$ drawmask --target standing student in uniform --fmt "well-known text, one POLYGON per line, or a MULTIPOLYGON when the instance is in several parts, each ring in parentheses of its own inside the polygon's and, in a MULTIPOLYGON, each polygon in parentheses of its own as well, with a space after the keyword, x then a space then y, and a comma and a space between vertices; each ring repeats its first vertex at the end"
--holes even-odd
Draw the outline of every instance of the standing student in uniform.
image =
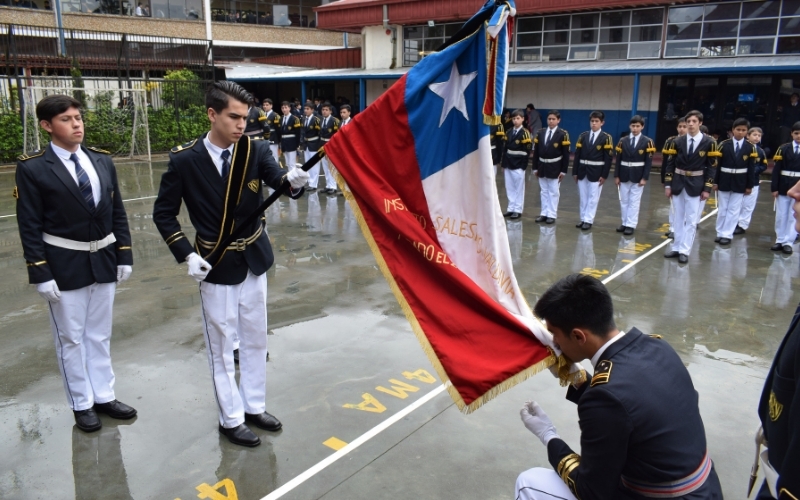
POLYGON ((523 210, 525 189, 525 171, 527 167, 528 159, 532 146, 532 141, 529 131, 523 127, 524 113, 520 110, 515 110, 512 114, 513 127, 508 131, 504 154, 502 162, 504 169, 506 191, 508 200, 508 209, 504 216, 515 220, 520 218, 523 210))
POLYGON ((271 151, 277 162, 280 156, 280 143, 278 134, 281 123, 281 118, 273 109, 273 101, 269 98, 265 98, 262 102, 262 108, 266 117, 266 122, 269 128, 269 133, 267 137, 269 141, 271 151))
MULTIPOLYGON (((308 101, 304 107, 304 116, 302 119, 302 123, 300 139, 300 148, 303 152, 304 158, 304 162, 308 162, 317 152, 322 144, 320 138, 320 118, 315 115, 315 107, 308 101)), ((312 193, 317 190, 317 186, 320 169, 320 163, 318 162, 308 171, 309 175, 309 180, 307 192, 312 193)))
POLYGON ((753 177, 753 187, 750 193, 745 195, 742 204, 737 226, 733 233, 735 235, 744 234, 749 227, 751 220, 758 198, 760 178, 761 174, 767 169, 768 165, 767 155, 760 145, 761 139, 763 133, 761 128, 757 127, 753 127, 748 132, 747 139, 755 148, 758 157, 755 162, 753 177))
POLYGON ((295 169, 296 164, 296 155, 300 139, 302 123, 300 119, 292 113, 292 108, 290 102, 284 101, 281 106, 282 114, 279 131, 281 149, 284 157, 285 167, 289 170, 295 169))
POLYGON ((77 428, 85 432, 97 431, 103 426, 96 413, 104 413, 115 419, 131 419, 137 414, 135 409, 117 400, 114 389, 115 379, 110 353, 113 305, 117 285, 130 277, 132 270, 131 237, 114 165, 107 151, 83 146, 84 128, 80 102, 67 95, 51 95, 41 100, 35 108, 39 124, 50 136, 51 142, 41 151, 19 157, 16 170, 16 185, 14 192, 18 225, 30 282, 46 301, 58 362, 68 402, 73 412, 77 428))
POLYGON ((629 136, 621 139, 616 147, 617 157, 615 172, 615 182, 618 187, 621 211, 621 225, 615 230, 627 236, 633 235, 638 223, 638 219, 642 194, 649 177, 655 146, 652 139, 643 135, 642 131, 645 124, 644 120, 640 115, 636 115, 630 119, 629 128, 630 132, 629 136))
POLYGON ((268 431, 278 431, 282 425, 278 419, 266 412, 266 367, 267 345, 266 272, 275 261, 262 218, 252 223, 247 236, 228 246, 213 263, 205 260, 234 229, 235 225, 256 209, 263 201, 261 182, 276 190, 281 188, 284 178, 291 184, 291 198, 301 197, 308 174, 298 167, 287 172, 279 167, 265 141, 253 141, 243 134, 248 106, 252 103, 252 96, 235 82, 217 81, 206 92, 206 104, 212 129, 201 137, 172 149, 167 170, 162 177, 159 193, 154 205, 153 221, 178 263, 187 262, 189 275, 199 283, 204 335, 218 414, 218 430, 234 444, 256 447, 261 441, 244 422, 248 422, 268 431), (193 246, 186 237, 177 218, 184 203, 197 235, 193 246), (237 385, 233 353, 233 336, 240 339, 240 379, 237 385))
MULTIPOLYGON (((333 109, 330 102, 324 102, 321 108, 322 116, 320 126, 320 136, 323 147, 339 129, 340 125, 340 121, 333 116, 333 109)), ((336 181, 330 167, 327 157, 323 157, 320 162, 326 177, 326 188, 322 193, 335 196, 338 192, 336 181)))
POLYGON ((602 131, 604 123, 604 113, 600 111, 592 111, 590 115, 590 130, 581 134, 576 143, 576 149, 573 164, 573 178, 578 185, 580 222, 575 227, 584 230, 590 230, 593 224, 603 186, 610 172, 611 163, 613 158, 613 140, 610 134, 602 131))
POLYGON ((717 192, 718 208, 716 224, 717 235, 715 241, 721 245, 729 245, 732 240, 739 218, 744 197, 752 192, 755 161, 759 158, 754 146, 745 139, 750 125, 746 118, 738 118, 732 124, 732 139, 727 139, 718 144, 719 157, 713 189, 717 192))
POLYGON ((800 122, 796 122, 792 127, 792 142, 779 147, 773 159, 774 163, 772 174, 771 187, 772 195, 776 200, 775 224, 776 242, 770 249, 774 251, 781 251, 785 254, 793 254, 792 246, 798 234, 795 228, 792 209, 792 199, 786 194, 800 179, 800 122))
POLYGON ((547 116, 547 127, 541 129, 534 139, 533 169, 539 179, 541 204, 541 215, 535 221, 550 224, 556 223, 558 204, 560 196, 560 183, 568 171, 570 156, 570 141, 567 131, 558 127, 561 120, 560 112, 556 110, 550 110, 547 116))
POLYGON ((350 104, 345 104, 340 107, 340 118, 341 116, 340 128, 345 126, 349 124, 352 119, 351 116, 352 110, 350 104))
POLYGON ((673 144, 674 153, 669 156, 665 181, 665 194, 673 202, 675 234, 670 251, 665 254, 665 258, 677 258, 680 264, 687 263, 695 237, 698 220, 698 214, 704 201, 708 199, 715 177, 718 155, 714 140, 700 131, 703 116, 701 112, 694 110, 686 114, 687 134, 676 139, 673 144))
MULTIPOLYGON (((669 157, 670 156, 675 154, 673 146, 676 139, 683 136, 687 133, 687 129, 685 117, 679 117, 677 125, 677 135, 669 137, 665 142, 662 152, 661 181, 662 185, 666 186, 666 169, 669 157)), ((669 228, 666 234, 667 238, 674 238, 674 210, 671 206, 669 213, 669 228)))
POLYGON ((506 135, 504 127, 500 124, 490 126, 490 140, 492 156, 492 163, 495 168, 495 176, 497 175, 498 167, 501 165, 504 152, 506 135))

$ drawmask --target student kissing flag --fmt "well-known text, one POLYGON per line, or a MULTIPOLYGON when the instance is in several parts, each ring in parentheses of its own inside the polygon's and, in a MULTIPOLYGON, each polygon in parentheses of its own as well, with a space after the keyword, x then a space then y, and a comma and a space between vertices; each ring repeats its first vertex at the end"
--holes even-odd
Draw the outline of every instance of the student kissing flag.
POLYGON ((547 329, 534 317, 518 286, 512 267, 508 239, 496 189, 488 126, 500 123, 507 72, 510 24, 515 12, 513 0, 490 0, 442 49, 424 58, 363 112, 357 115, 349 126, 341 129, 323 149, 382 271, 428 357, 444 382, 458 407, 467 414, 519 382, 554 364, 562 383, 583 381, 586 373, 559 354, 547 329))

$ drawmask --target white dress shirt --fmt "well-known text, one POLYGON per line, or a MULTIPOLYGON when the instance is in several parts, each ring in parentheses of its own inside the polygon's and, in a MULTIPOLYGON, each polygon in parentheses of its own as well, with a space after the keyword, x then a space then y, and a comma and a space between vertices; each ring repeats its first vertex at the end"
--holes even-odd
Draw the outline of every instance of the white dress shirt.
MULTIPOLYGON (((101 189, 99 177, 92 162, 86 153, 79 147, 75 153, 78 157, 79 163, 88 176, 92 187, 92 192, 95 206, 99 205, 101 198, 101 189)), ((78 186, 80 186, 74 162, 70 158, 72 153, 56 145, 51 142, 50 144, 53 150, 60 159, 67 170, 75 181, 78 186)))
POLYGON ((734 151, 737 151, 737 148, 740 152, 742 147, 743 147, 744 139, 739 140, 733 139, 734 147, 734 151))
MULTIPOLYGON (((218 172, 222 177, 222 160, 221 156, 223 149, 217 146, 210 142, 207 134, 204 140, 204 144, 212 160, 218 171, 218 172)), ((230 153, 228 162, 232 164, 233 152, 234 144, 231 144, 227 149, 230 153)))
POLYGON ((693 154, 697 149, 704 135, 702 132, 698 131, 697 135, 693 136, 692 135, 687 133, 687 148, 690 144, 689 139, 690 141, 690 139, 694 141, 692 146, 691 147, 691 153, 693 154))
POLYGON ((625 335, 625 331, 620 331, 618 334, 606 342, 595 354, 590 360, 593 368, 595 368, 597 363, 602 355, 605 351, 609 347, 614 343, 619 340, 625 335))
POLYGON ((594 132, 590 130, 589 133, 589 139, 591 140, 591 144, 592 146, 596 140, 597 142, 598 136, 602 133, 602 129, 598 129, 598 131, 594 132))
MULTIPOLYGON (((633 138, 632 147, 635 148, 641 135, 642 134, 633 135, 632 133, 631 136, 632 140, 633 138)), ((630 138, 629 139, 630 141, 630 138)))
POLYGON ((348 124, 351 120, 351 118, 347 118, 347 119, 342 121, 340 127, 340 128, 348 124))

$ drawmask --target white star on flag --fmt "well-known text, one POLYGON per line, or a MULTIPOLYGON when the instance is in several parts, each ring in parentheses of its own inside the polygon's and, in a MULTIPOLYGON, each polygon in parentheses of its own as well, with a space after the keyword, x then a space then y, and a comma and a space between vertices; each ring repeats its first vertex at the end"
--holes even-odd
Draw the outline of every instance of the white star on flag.
POLYGON ((434 83, 429 85, 430 90, 442 98, 444 101, 440 119, 439 127, 441 127, 445 120, 451 109, 455 108, 462 113, 465 119, 469 120, 468 112, 464 92, 470 84, 477 76, 477 72, 473 72, 465 75, 459 74, 455 61, 451 68, 450 78, 447 81, 439 83, 434 83))

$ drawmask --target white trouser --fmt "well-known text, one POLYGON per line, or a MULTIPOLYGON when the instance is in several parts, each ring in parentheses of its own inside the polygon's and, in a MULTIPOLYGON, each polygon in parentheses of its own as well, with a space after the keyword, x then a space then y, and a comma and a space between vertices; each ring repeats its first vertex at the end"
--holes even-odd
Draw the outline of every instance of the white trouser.
POLYGON ((675 202, 671 202, 671 207, 670 206, 669 217, 669 230, 674 233, 674 227, 675 229, 674 220, 674 205, 672 205, 675 202))
POLYGON ((506 223, 507 232, 509 243, 509 248, 511 253, 512 263, 516 264, 520 260, 523 240, 523 228, 521 220, 507 220, 506 223))
POLYGON ((784 245, 793 245, 798 233, 795 228, 795 219, 793 216, 793 208, 794 200, 787 196, 779 195, 777 199, 775 218, 776 243, 784 245))
POLYGON ((51 328, 53 333, 59 369, 61 373, 69 405, 75 412, 92 408, 95 403, 105 403, 115 399, 114 388, 115 376, 111 365, 110 348, 113 306, 116 283, 95 284, 77 290, 61 291, 61 299, 57 304, 49 303, 51 328))
POLYGON ((717 191, 718 208, 716 226, 717 237, 731 239, 733 238, 733 232, 736 228, 741 210, 744 194, 727 191, 717 191))
POLYGON ((308 232, 317 232, 321 231, 322 223, 321 207, 319 199, 319 194, 316 192, 308 195, 307 199, 308 201, 308 207, 306 223, 308 232))
POLYGON ((326 189, 333 190, 337 189, 337 185, 334 176, 331 171, 329 163, 326 157, 321 160, 323 169, 325 174, 326 180, 326 189))
MULTIPOLYGON (((639 183, 625 182, 621 182, 619 187, 621 214, 621 224, 626 227, 635 228, 637 227, 640 208, 640 203, 644 188, 639 183)), ((670 227, 672 221, 670 215, 670 227)))
POLYGON ((706 204, 710 198, 711 199, 714 195, 713 192, 709 193, 709 197, 705 200, 700 200, 700 204, 696 217, 696 224, 699 224, 703 216, 703 212, 705 209, 706 204))
POLYGON ((525 169, 511 169, 503 168, 504 172, 506 192, 508 200, 508 212, 518 213, 522 213, 523 209, 525 192, 525 169))
POLYGON ((680 253, 689 256, 696 233, 697 224, 699 219, 698 214, 701 210, 702 202, 699 196, 695 197, 689 196, 684 188, 679 195, 672 195, 674 211, 674 238, 672 244, 672 250, 680 253))
POLYGON ((585 270, 594 270, 596 265, 596 258, 593 247, 593 232, 581 232, 578 236, 573 258, 572 272, 579 273, 585 270))
POLYGON ((290 171, 296 167, 296 151, 284 151, 283 154, 287 170, 290 171))
POLYGON ((553 469, 539 468, 533 468, 521 473, 516 480, 515 491, 515 500, 576 500, 576 498, 564 482, 553 469))
POLYGON ((278 153, 279 149, 279 145, 277 144, 270 144, 270 149, 275 160, 279 162, 279 155, 278 153))
POLYGON ((557 212, 560 194, 560 183, 558 179, 554 179, 539 177, 541 208, 541 215, 551 218, 557 218, 557 212))
POLYGON ((322 228, 323 234, 333 235, 338 233, 338 197, 332 196, 328 196, 326 199, 326 203, 325 212, 323 217, 322 228))
MULTIPOLYGON (((308 169, 309 177, 308 184, 309 188, 317 188, 320 169, 320 162, 317 162, 309 171, 308 169)), ((304 161, 307 162, 314 156, 315 152, 307 150, 303 151, 304 157, 304 161)))
POLYGON ((218 404, 220 424, 227 428, 232 428, 244 423, 244 413, 257 414, 265 412, 266 382, 267 325, 266 301, 267 295, 266 272, 258 277, 248 270, 247 278, 239 285, 222 285, 200 282, 200 290, 204 330, 208 357, 216 399, 218 404), (237 332, 241 343, 239 355, 240 363, 240 381, 237 389, 233 356, 233 336, 237 332))
POLYGON ((580 221, 593 224, 602 189, 599 182, 590 182, 587 177, 578 181, 579 199, 579 205, 580 221))
POLYGON ((752 215, 756 206, 759 190, 759 185, 757 184, 753 186, 753 187, 750 195, 744 195, 741 210, 739 217, 738 224, 742 229, 748 229, 751 221, 752 215))

